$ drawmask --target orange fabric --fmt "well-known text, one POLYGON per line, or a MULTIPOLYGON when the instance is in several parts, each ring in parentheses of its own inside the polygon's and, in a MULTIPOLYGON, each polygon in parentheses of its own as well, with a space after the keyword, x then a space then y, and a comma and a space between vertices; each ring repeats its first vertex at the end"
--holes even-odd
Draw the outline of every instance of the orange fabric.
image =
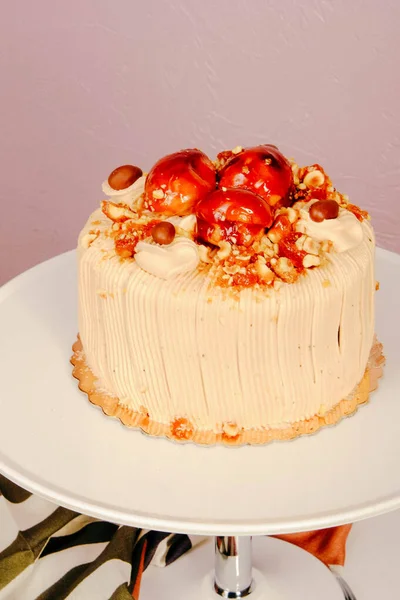
POLYGON ((142 577, 144 569, 144 564, 146 552, 147 544, 147 540, 144 541, 144 542, 140 560, 138 573, 137 576, 132 594, 133 600, 137 600, 139 597, 141 582, 142 577))
POLYGON ((345 561, 345 554, 347 538, 351 529, 351 525, 345 525, 308 532, 274 536, 279 539, 289 542, 311 553, 317 558, 327 565, 338 565, 343 566, 345 561))

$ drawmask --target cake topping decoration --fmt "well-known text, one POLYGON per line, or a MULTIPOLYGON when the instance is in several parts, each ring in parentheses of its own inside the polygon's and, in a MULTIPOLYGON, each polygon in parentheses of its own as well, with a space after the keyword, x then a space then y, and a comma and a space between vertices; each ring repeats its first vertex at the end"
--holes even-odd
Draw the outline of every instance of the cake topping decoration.
POLYGON ((119 167, 112 171, 108 178, 108 183, 111 188, 118 191, 123 190, 129 187, 139 179, 143 174, 142 170, 139 167, 131 165, 124 165, 119 167))
POLYGON ((146 223, 140 223, 134 220, 130 220, 122 224, 122 226, 118 223, 114 223, 115 230, 112 231, 112 237, 114 237, 115 249, 117 255, 122 258, 132 258, 135 253, 138 242, 147 238, 150 235, 152 228, 160 221, 156 220, 152 220, 146 223))
POLYGON ((237 153, 232 152, 230 158, 224 153, 218 155, 223 164, 218 173, 219 187, 231 187, 249 190, 261 196, 268 204, 276 209, 285 206, 289 206, 292 202, 291 196, 293 189, 293 174, 290 164, 274 145, 261 145, 256 147, 248 148, 237 153))
POLYGON ((321 222, 327 219, 336 219, 339 214, 339 207, 338 203, 334 200, 326 200, 322 201, 318 201, 312 204, 309 211, 310 217, 313 221, 317 222, 321 222))
POLYGON ((168 245, 162 246, 146 240, 138 242, 135 249, 135 260, 139 267, 151 274, 162 279, 166 280, 181 273, 195 270, 199 263, 199 253, 197 244, 191 240, 185 237, 175 237, 174 241, 168 245))
POLYGON ((174 240, 176 232, 175 226, 171 223, 167 221, 161 222, 155 225, 151 231, 151 235, 153 239, 157 244, 164 245, 169 245, 174 240))
POLYGON ((209 194, 196 205, 197 229, 199 239, 215 245, 220 245, 221 241, 225 240, 238 245, 248 246, 263 235, 265 229, 271 226, 273 219, 271 208, 262 197, 248 190, 231 188, 215 190, 209 194))
POLYGON ((107 180, 103 181, 102 186, 102 190, 104 194, 115 202, 124 204, 129 207, 132 207, 135 201, 142 193, 142 187, 144 179, 142 171, 139 167, 131 165, 124 165, 114 170, 109 176, 107 180))
POLYGON ((325 175, 318 169, 314 169, 316 170, 310 171, 304 176, 303 183, 307 188, 318 188, 322 186, 325 182, 325 175))
MULTIPOLYGON (((112 189, 107 181, 103 183, 103 189, 111 198, 102 202, 102 211, 112 222, 101 234, 121 259, 135 260, 139 267, 163 279, 195 269, 201 262, 201 270, 213 286, 239 289, 250 287, 272 287, 277 290, 283 283, 293 283, 310 270, 326 263, 331 252, 344 252, 358 245, 365 235, 361 222, 369 217, 367 213, 349 202, 349 198, 337 191, 322 166, 317 163, 303 167, 284 157, 273 144, 246 148, 240 146, 221 152, 214 163, 199 149, 187 149, 165 156, 154 165, 147 176, 142 176, 126 189, 112 189)), ((142 172, 136 167, 125 165, 111 173, 110 182, 118 188, 128 183, 142 172)))
POLYGON ((296 224, 296 232, 305 233, 313 239, 322 242, 327 239, 332 242, 334 251, 339 252, 344 252, 358 245, 363 240, 363 231, 360 222, 354 214, 345 208, 339 208, 338 215, 336 218, 326 218, 322 221, 316 221, 311 218, 311 214, 312 206, 317 202, 312 200, 300 209, 300 218, 296 224))
POLYGON ((216 186, 216 173, 214 165, 204 153, 196 149, 187 149, 164 157, 153 166, 147 177, 145 185, 145 207, 154 212, 158 212, 168 216, 177 215, 182 216, 191 214, 197 202, 216 186))
POLYGON ((117 204, 110 201, 102 201, 101 206, 102 212, 110 219, 115 222, 123 222, 136 217, 137 215, 127 206, 123 204, 117 204))
POLYGON ((177 418, 170 424, 171 430, 171 436, 178 440, 189 440, 193 437, 194 431, 194 427, 192 423, 187 418, 181 417, 182 418, 177 418))
POLYGON ((197 222, 195 214, 191 214, 183 217, 175 216, 168 218, 167 221, 173 224, 181 233, 185 235, 189 235, 193 237, 194 232, 196 228, 197 222))

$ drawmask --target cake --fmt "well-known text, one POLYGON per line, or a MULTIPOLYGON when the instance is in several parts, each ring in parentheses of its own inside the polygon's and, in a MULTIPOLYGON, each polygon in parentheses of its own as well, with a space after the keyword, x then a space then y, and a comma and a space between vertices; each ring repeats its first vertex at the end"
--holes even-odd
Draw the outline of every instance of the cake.
POLYGON ((158 160, 146 176, 137 166, 124 165, 114 170, 102 186, 105 198, 89 218, 78 239, 79 335, 72 360, 80 388, 107 414, 119 418, 125 425, 140 428, 148 434, 204 444, 261 444, 277 439, 287 440, 337 422, 366 402, 381 372, 382 350, 374 336, 374 298, 377 286, 374 273, 375 240, 369 216, 335 188, 321 164, 302 167, 283 156, 276 146, 269 144, 220 152, 214 162, 198 149, 181 150, 158 160))

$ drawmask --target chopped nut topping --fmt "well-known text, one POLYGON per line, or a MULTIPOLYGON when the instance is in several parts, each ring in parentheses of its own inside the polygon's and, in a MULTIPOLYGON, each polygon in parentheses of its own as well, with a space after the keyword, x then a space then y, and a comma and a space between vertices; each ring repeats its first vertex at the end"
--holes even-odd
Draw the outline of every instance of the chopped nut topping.
POLYGON ((243 151, 243 147, 239 145, 232 149, 232 153, 234 154, 238 154, 242 152, 243 151))
POLYGON ((262 258, 264 257, 259 256, 256 262, 256 269, 257 273, 262 281, 265 283, 271 283, 274 279, 274 273, 265 263, 265 259, 262 258))
POLYGON ((141 212, 145 207, 145 199, 144 194, 141 194, 138 198, 134 204, 135 209, 139 212, 141 212))
POLYGON ((268 259, 274 257, 276 253, 274 247, 270 247, 272 248, 266 248, 263 253, 263 256, 268 259))
POLYGON ((287 215, 281 214, 276 218, 272 228, 268 231, 267 235, 270 240, 274 243, 279 243, 291 229, 291 224, 287 215))
POLYGON ((307 238, 307 236, 306 235, 302 235, 296 240, 295 244, 298 250, 302 251, 303 249, 304 244, 307 238))
POLYGON ((298 279, 299 275, 298 271, 295 268, 291 260, 285 257, 280 257, 274 265, 273 268, 274 272, 286 283, 294 283, 298 279))
POLYGON ((152 194, 153 198, 158 199, 163 199, 165 195, 163 190, 161 189, 157 189, 152 192, 152 194))
POLYGON ((370 217, 368 212, 361 209, 357 206, 352 204, 347 204, 347 209, 354 214, 359 221, 363 221, 365 219, 369 220, 370 217))
POLYGON ((176 418, 171 424, 171 436, 176 439, 183 440, 188 440, 192 438, 194 432, 194 428, 192 423, 186 418, 176 418))
POLYGON ((223 260, 227 258, 230 254, 232 249, 231 243, 224 241, 223 240, 220 244, 220 249, 217 253, 217 257, 221 260, 223 260))
POLYGON ((288 208, 286 213, 290 223, 293 224, 299 217, 299 212, 294 209, 290 207, 288 208))
POLYGON ((94 240, 96 240, 98 236, 98 234, 94 233, 88 233, 82 237, 82 246, 87 249, 88 248, 90 247, 94 240))
POLYGON ((130 258, 134 255, 136 246, 139 241, 144 239, 149 236, 153 227, 161 221, 154 219, 145 223, 138 223, 134 221, 129 221, 129 225, 127 229, 121 233, 116 231, 115 236, 115 249, 117 254, 122 258, 130 258))
POLYGON ((210 248, 203 245, 199 245, 199 248, 198 248, 200 260, 205 263, 213 263, 212 259, 210 255, 210 248))
POLYGON ((298 222, 295 227, 295 231, 299 233, 305 234, 306 230, 306 226, 305 223, 302 223, 298 222))
POLYGON ((308 172, 306 176, 305 176, 303 180, 303 184, 308 188, 318 188, 320 187, 324 184, 325 180, 325 176, 320 170, 316 169, 315 170, 308 172))
POLYGON ((306 269, 318 266, 320 265, 320 258, 317 256, 311 254, 307 254, 304 258, 303 261, 303 265, 306 269))
POLYGON ((237 424, 235 423, 229 422, 225 422, 223 425, 223 431, 226 436, 233 438, 233 437, 237 437, 239 433, 239 428, 237 424))
POLYGON ((258 240, 254 243, 253 247, 256 253, 259 253, 263 252, 268 249, 273 249, 273 244, 267 235, 263 235, 260 240, 258 240))
POLYGON ((102 211, 108 218, 115 222, 122 222, 127 220, 136 218, 138 215, 134 212, 127 206, 123 204, 116 204, 110 201, 103 201, 101 205, 102 211))
POLYGON ((237 265, 230 265, 223 267, 224 272, 230 275, 235 275, 240 272, 243 268, 236 264, 237 265))
POLYGON ((240 262, 240 264, 244 265, 249 263, 249 262, 251 258, 249 255, 242 254, 244 255, 238 255, 236 256, 236 260, 240 262))
POLYGON ((306 253, 315 255, 319 255, 320 248, 321 246, 320 242, 317 241, 310 237, 306 237, 303 244, 303 248, 302 248, 306 253))
POLYGON ((273 243, 278 241, 281 239, 282 235, 282 233, 273 229, 268 231, 268 237, 273 243))
POLYGON ((333 243, 329 240, 324 240, 321 244, 321 248, 322 252, 328 253, 332 251, 333 249, 333 243))

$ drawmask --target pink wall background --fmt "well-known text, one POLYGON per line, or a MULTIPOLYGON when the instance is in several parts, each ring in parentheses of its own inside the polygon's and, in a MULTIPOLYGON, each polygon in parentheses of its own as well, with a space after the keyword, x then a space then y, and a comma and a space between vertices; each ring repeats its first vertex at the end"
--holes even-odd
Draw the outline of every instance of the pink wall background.
POLYGON ((0 26, 1 111, 0 186, 0 283, 41 260, 73 247, 80 227, 102 197, 100 185, 114 167, 127 161, 148 169, 159 156, 183 147, 198 146, 213 155, 222 148, 265 142, 276 143, 286 154, 306 163, 318 161, 325 166, 339 188, 372 213, 380 245, 399 252, 400 130, 400 2, 389 0, 382 4, 372 0, 281 0, 202 0, 172 0, 168 2, 123 0, 15 1, 3 5, 0 26))

